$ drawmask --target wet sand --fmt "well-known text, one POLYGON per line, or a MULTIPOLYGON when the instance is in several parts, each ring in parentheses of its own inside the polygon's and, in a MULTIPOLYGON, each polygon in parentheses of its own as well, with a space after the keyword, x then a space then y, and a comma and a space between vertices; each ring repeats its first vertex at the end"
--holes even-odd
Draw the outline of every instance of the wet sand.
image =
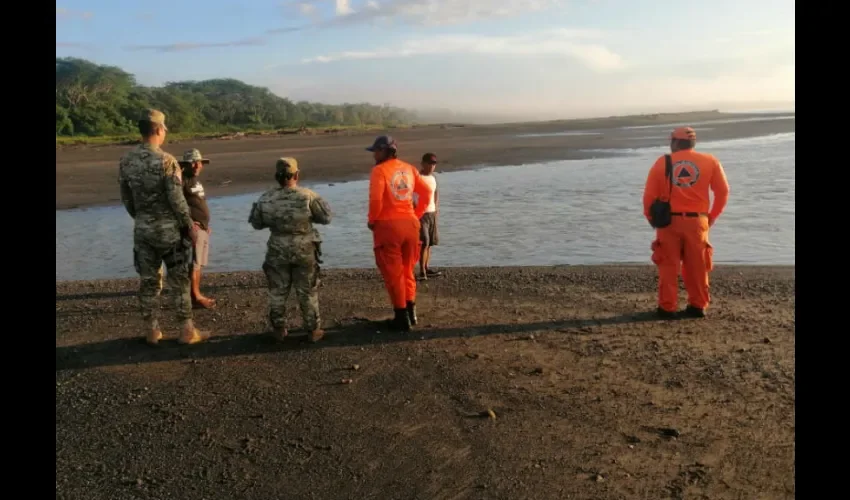
MULTIPOLYGON (((436 152, 441 162, 438 171, 449 171, 486 166, 519 165, 525 163, 606 156, 599 152, 586 152, 581 149, 612 149, 654 146, 665 143, 669 129, 623 130, 618 127, 764 116, 707 112, 667 115, 643 119, 632 117, 500 125, 451 127, 429 126, 388 131, 399 141, 401 158, 416 165, 424 152, 436 152), (539 134, 590 129, 602 132, 598 135, 515 137, 520 134, 539 134), (636 136, 645 137, 639 140, 629 139, 636 136)), ((305 182, 343 182, 367 177, 372 162, 370 154, 363 150, 379 132, 370 131, 306 136, 292 135, 247 137, 233 140, 206 139, 166 144, 163 149, 178 156, 187 148, 196 147, 213 160, 204 173, 204 185, 209 197, 261 191, 273 185, 273 163, 279 156, 295 156, 301 165, 305 182)), ((56 209, 118 204, 117 168, 119 157, 132 146, 102 146, 98 147, 70 147, 56 150, 56 209)), ((794 131, 795 120, 769 120, 722 124, 695 125, 700 140, 726 139, 794 131)))
MULTIPOLYGON (((220 301, 218 310, 197 312, 197 324, 215 334, 210 343, 181 348, 171 341, 152 349, 138 341, 137 280, 56 283, 56 337, 57 499, 157 498, 208 499, 321 498, 535 499, 704 498, 794 498, 795 267, 719 267, 712 276, 713 305, 706 320, 657 321, 646 312, 654 309, 655 273, 651 266, 594 267, 445 269, 445 275, 420 286, 420 324, 412 334, 388 334, 369 321, 387 317, 387 297, 374 269, 325 272, 320 302, 329 336, 314 347, 294 338, 275 346, 260 335, 266 328, 266 297, 261 273, 236 273, 207 276, 205 289, 220 301)), ((165 322, 167 335, 177 332, 170 320, 165 322)))

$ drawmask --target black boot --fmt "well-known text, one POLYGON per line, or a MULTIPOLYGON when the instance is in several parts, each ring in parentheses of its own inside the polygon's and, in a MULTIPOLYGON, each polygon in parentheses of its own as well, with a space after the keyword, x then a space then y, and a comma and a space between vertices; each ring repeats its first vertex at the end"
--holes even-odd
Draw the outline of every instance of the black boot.
POLYGON ((411 325, 409 316, 406 308, 399 309, 394 309, 395 315, 393 319, 389 321, 389 328, 396 331, 407 332, 411 331, 411 325))
POLYGON ((417 324, 417 320, 415 302, 407 301, 407 309, 406 309, 410 324, 415 325, 417 324))
POLYGON ((668 311, 665 310, 660 307, 659 306, 656 310, 656 315, 661 319, 669 320, 672 319, 676 319, 677 317, 677 313, 668 311))
POLYGON ((689 304, 683 312, 683 315, 688 318, 705 318, 705 313, 704 309, 697 308, 689 304))

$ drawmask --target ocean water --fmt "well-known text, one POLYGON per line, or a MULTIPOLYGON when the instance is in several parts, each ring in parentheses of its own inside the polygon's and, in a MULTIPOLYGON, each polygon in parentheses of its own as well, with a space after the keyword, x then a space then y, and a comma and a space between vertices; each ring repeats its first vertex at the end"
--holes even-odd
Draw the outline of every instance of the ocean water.
MULTIPOLYGON (((663 147, 622 149, 618 158, 561 161, 437 174, 440 187, 440 245, 433 250, 432 266, 570 265, 614 263, 650 263, 650 244, 655 233, 642 216, 642 192, 649 166, 668 149, 663 147)), ((762 264, 795 264, 795 132, 742 139, 700 142, 698 149, 715 154, 724 165, 731 187, 729 205, 710 233, 717 263, 762 264)), ((56 280, 73 280, 136 276, 132 264, 132 220, 120 206, 56 211, 56 280)), ((329 201, 335 215, 331 225, 321 227, 325 268, 374 267, 370 233, 366 227, 368 184, 364 181, 342 183, 309 185, 329 201)), ((261 269, 268 231, 256 231, 246 222, 252 204, 261 193, 210 199, 212 230, 208 272, 261 269)))

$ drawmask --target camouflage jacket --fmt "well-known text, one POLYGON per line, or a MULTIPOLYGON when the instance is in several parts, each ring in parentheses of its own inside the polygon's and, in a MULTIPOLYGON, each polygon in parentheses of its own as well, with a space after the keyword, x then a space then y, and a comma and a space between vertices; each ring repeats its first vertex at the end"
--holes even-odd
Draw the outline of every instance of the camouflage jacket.
POLYGON ((257 230, 269 228, 271 233, 268 243, 268 249, 289 252, 314 254, 314 243, 321 243, 321 237, 312 224, 330 224, 332 214, 329 205, 317 194, 311 190, 302 187, 288 188, 280 187, 265 192, 252 207, 248 222, 257 230))
POLYGON ((141 144, 125 154, 120 160, 119 171, 119 182, 122 202, 130 216, 134 219, 134 237, 161 246, 177 244, 192 224, 189 208, 182 191, 182 172, 175 158, 158 147, 148 144, 141 144))

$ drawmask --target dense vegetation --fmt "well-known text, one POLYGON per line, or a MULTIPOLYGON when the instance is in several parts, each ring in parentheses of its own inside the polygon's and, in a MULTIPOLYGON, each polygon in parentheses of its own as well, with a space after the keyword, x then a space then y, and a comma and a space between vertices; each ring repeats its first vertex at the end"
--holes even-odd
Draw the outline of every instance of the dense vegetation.
POLYGON ((233 79, 219 79, 200 81, 173 82, 161 87, 145 87, 137 84, 134 76, 116 67, 100 65, 78 58, 56 58, 56 138, 71 136, 110 136, 133 135, 137 133, 136 123, 141 109, 153 107, 166 113, 169 132, 181 134, 293 128, 381 126, 386 127, 408 124, 415 120, 414 113, 398 108, 368 104, 329 105, 307 102, 294 102, 275 95, 265 88, 255 87, 233 79))

